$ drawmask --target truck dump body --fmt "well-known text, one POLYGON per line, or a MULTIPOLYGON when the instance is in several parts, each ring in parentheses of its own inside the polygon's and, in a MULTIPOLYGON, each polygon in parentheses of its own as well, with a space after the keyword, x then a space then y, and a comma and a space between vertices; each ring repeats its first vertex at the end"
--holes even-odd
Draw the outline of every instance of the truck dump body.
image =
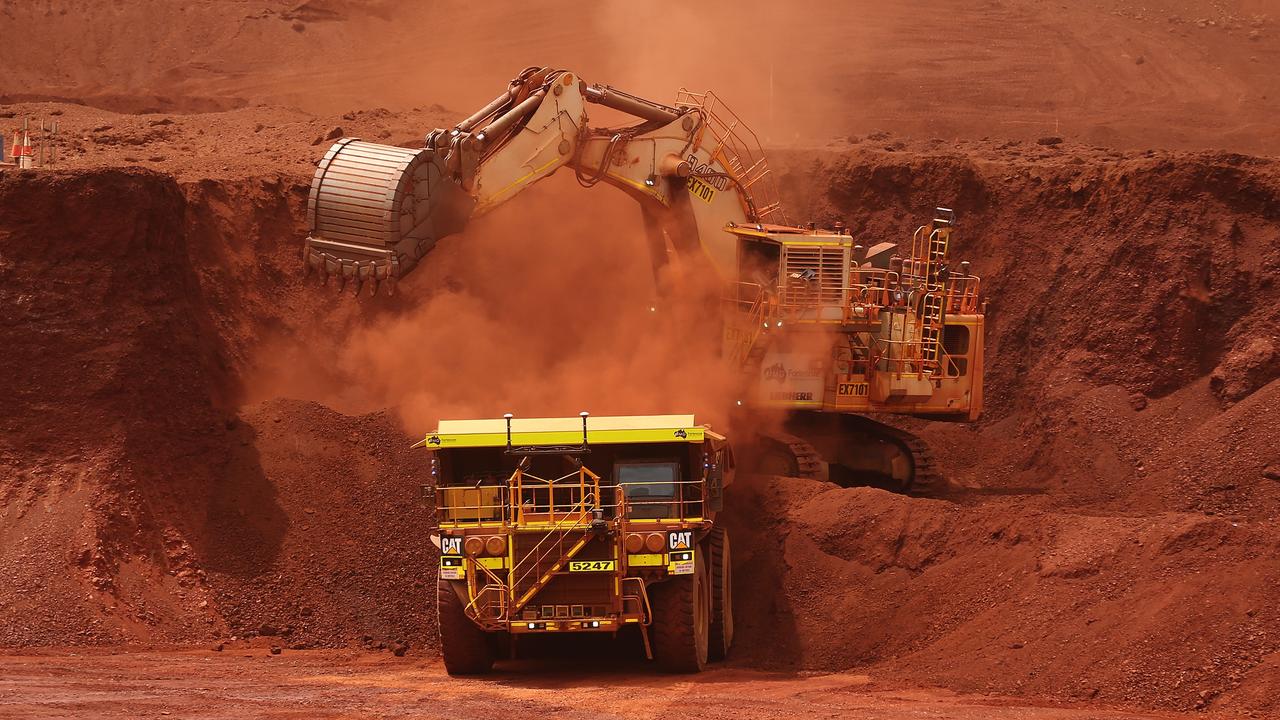
POLYGON ((530 633, 615 632, 627 625, 639 626, 649 648, 648 629, 655 617, 650 589, 676 578, 694 578, 707 586, 705 615, 711 616, 709 569, 699 547, 713 531, 715 514, 722 508, 724 487, 732 480, 733 457, 725 438, 694 422, 692 415, 575 418, 500 419, 444 421, 418 445, 434 451, 432 465, 440 533, 442 600, 442 641, 447 645, 443 605, 455 595, 463 617, 482 632, 512 637, 530 633))

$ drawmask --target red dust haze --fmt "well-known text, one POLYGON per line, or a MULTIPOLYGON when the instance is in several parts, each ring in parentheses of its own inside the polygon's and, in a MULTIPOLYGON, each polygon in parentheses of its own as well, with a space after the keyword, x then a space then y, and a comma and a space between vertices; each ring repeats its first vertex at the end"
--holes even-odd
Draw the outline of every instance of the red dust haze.
POLYGON ((312 397, 352 412, 397 406, 410 433, 425 431, 439 418, 498 416, 510 411, 520 416, 561 415, 587 410, 594 414, 697 413, 700 419, 720 421, 733 402, 738 373, 729 372, 718 356, 719 318, 697 302, 658 298, 637 205, 605 184, 585 191, 567 174, 544 181, 513 201, 472 222, 464 233, 442 242, 398 289, 409 305, 402 309, 375 309, 361 325, 325 344, 270 345, 259 362, 263 370, 248 383, 252 399, 286 395, 312 397))

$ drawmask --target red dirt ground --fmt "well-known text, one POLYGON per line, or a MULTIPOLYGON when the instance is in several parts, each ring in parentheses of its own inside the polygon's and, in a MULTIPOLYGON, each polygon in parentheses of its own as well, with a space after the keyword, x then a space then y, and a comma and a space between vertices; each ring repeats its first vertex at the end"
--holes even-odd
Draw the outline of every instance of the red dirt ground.
POLYGON ((799 676, 723 668, 680 679, 654 675, 631 663, 604 670, 572 662, 530 665, 483 679, 448 678, 440 663, 337 651, 284 652, 276 657, 261 649, 229 648, 219 655, 209 651, 0 655, 0 717, 34 720, 75 717, 122 719, 169 716, 205 720, 238 720, 245 718, 332 720, 361 717, 495 720, 554 717, 575 720, 642 720, 673 717, 762 719, 794 716, 872 720, 897 720, 908 716, 959 720, 1163 720, 1174 715, 1021 701, 992 695, 971 696, 899 686, 854 673, 799 676))
MULTIPOLYGON (((403 144, 459 114, 486 96, 531 56, 547 53, 605 80, 666 97, 672 84, 719 85, 765 116, 765 56, 719 40, 702 48, 719 62, 698 72, 664 59, 652 66, 600 55, 629 17, 623 4, 603 3, 587 14, 588 36, 555 29, 554 14, 443 4, 429 19, 390 2, 123 3, 107 8, 0 2, 0 18, 11 27, 41 27, 48 42, 3 45, 0 114, 56 116, 63 125, 57 170, 0 175, 0 526, 0 646, 254 646, 250 663, 193 655, 0 658, 16 681, 0 690, 0 712, 71 712, 102 677, 150 678, 161 666, 185 690, 190 667, 217 662, 227 696, 259 683, 308 687, 249 708, 223 701, 186 708, 209 713, 279 712, 299 697, 354 715, 385 712, 386 688, 423 683, 406 701, 459 695, 423 662, 434 654, 432 507, 422 499, 423 456, 406 448, 439 414, 463 412, 460 397, 484 412, 640 408, 715 414, 711 396, 599 360, 656 333, 617 321, 645 273, 634 210, 618 197, 572 195, 553 182, 490 217, 465 240, 446 241, 395 297, 353 300, 306 284, 296 272, 306 188, 328 131, 403 144), (290 653, 289 648, 383 646, 407 640, 410 658, 290 653), (584 304, 535 267, 548 261, 591 286, 599 301, 584 304), (441 55, 472 37, 476 73, 445 72, 441 55), (596 387, 568 384, 587 367, 605 374, 596 387), (434 50, 422 28, 454 26, 434 50), (337 665, 363 679, 352 685, 327 678, 337 665), (561 328, 530 324, 543 314, 569 318, 561 328), (268 645, 285 646, 287 660, 258 658, 268 645), (581 216, 552 230, 545 217, 581 216), (15 101, 45 95, 76 103, 15 101)), ((779 149, 770 155, 794 218, 847 222, 861 239, 905 239, 936 202, 960 211, 960 251, 985 278, 989 307, 987 415, 975 426, 904 422, 932 443, 955 487, 929 499, 785 478, 746 479, 730 490, 741 632, 729 669, 708 676, 716 691, 691 693, 705 709, 776 686, 775 704, 824 698, 814 712, 885 717, 930 710, 934 692, 836 694, 854 671, 896 684, 1078 703, 1269 716, 1280 713, 1280 524, 1280 302, 1280 165, 1238 152, 1276 153, 1274 64, 1280 48, 1268 3, 1164 3, 1135 6, 994 2, 941 14, 918 2, 812 12, 842 32, 779 21, 795 63, 774 81, 774 108, 806 104, 803 117, 761 119, 779 149)), ((690 696, 682 680, 627 678, 642 714, 690 696)), ((523 680, 505 676, 484 691, 555 713, 523 680)), ((740 18, 715 5, 674 19, 749 23, 772 6, 748 3, 740 18)), ((99 713, 160 708, 147 690, 106 699, 99 713)), ((584 703, 615 696, 611 675, 569 683, 584 703)), ((944 706, 936 711, 983 718, 984 708, 944 706)), ((777 710, 731 703, 724 716, 777 710)))

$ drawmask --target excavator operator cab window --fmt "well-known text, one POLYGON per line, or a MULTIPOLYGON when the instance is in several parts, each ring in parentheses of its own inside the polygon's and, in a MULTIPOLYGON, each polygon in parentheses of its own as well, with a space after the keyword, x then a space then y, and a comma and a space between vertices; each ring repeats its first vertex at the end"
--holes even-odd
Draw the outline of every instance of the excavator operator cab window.
POLYGON ((760 285, 767 292, 777 292, 781 262, 781 247, 778 243, 739 237, 739 276, 743 281, 760 285))
POLYGON ((680 517, 679 506, 681 502, 680 467, 678 462, 621 462, 615 467, 616 479, 625 495, 629 518, 638 519, 658 519, 680 517))

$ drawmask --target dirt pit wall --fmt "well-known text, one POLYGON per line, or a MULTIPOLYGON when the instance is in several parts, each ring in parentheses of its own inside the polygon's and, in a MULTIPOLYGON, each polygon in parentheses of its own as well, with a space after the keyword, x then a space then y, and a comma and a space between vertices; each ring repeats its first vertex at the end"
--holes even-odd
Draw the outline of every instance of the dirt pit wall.
MULTIPOLYGON (((307 403, 278 402, 240 408, 240 374, 262 335, 294 315, 318 314, 337 298, 290 291, 301 193, 280 178, 180 185, 168 176, 138 169, 59 174, 5 173, 0 178, 0 265, 4 355, 0 500, 0 568, 0 645, 206 642, 218 637, 268 635, 298 646, 405 640, 420 646, 434 642, 434 613, 429 601, 435 562, 424 534, 433 516, 419 489, 426 467, 389 412, 349 418, 307 403)), ((339 321, 350 306, 331 308, 331 321, 339 321)))
POLYGON ((844 221, 867 246, 888 238, 906 241, 937 203, 956 208, 959 217, 952 258, 972 261, 988 302, 986 346, 986 412, 978 426, 911 425, 928 435, 954 480, 975 486, 1046 490, 1060 503, 1093 504, 1113 500, 1115 510, 1197 510, 1271 517, 1280 509, 1277 483, 1265 481, 1264 470, 1277 459, 1262 443, 1235 443, 1226 464, 1191 462, 1190 446, 1206 423, 1280 377, 1280 287, 1280 174, 1274 161, 1219 153, 1157 154, 1008 142, 981 153, 961 153, 930 142, 907 146, 895 140, 867 138, 841 151, 774 153, 788 204, 800 220, 844 221))

